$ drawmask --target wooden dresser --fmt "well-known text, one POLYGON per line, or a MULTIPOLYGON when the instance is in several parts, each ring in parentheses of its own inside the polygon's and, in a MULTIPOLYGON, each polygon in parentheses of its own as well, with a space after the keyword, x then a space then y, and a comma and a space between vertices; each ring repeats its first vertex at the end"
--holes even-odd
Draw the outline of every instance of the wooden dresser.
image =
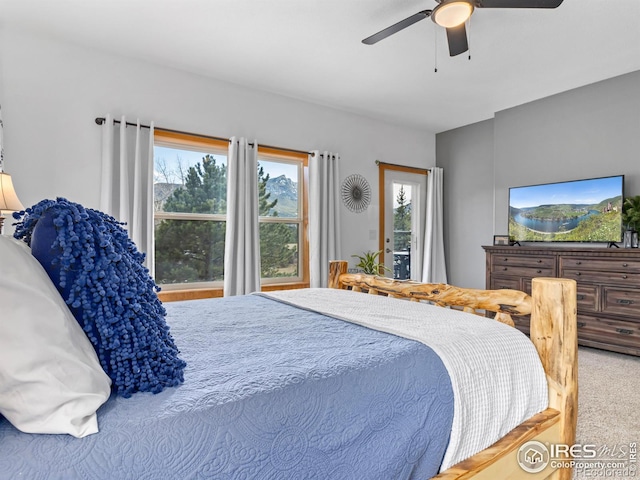
MULTIPOLYGON (((578 247, 484 246, 486 254, 486 286, 490 289, 511 288, 531 293, 531 279, 535 277, 561 277, 577 280, 578 330, 578 342, 582 345, 640 356, 640 249, 578 247)), ((529 317, 515 317, 516 327, 529 334, 529 317)))

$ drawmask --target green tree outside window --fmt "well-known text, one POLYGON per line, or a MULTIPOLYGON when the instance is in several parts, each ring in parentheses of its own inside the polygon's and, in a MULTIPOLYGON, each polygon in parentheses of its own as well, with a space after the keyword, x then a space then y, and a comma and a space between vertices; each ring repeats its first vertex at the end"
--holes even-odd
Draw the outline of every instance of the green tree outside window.
MULTIPOLYGON (((225 230, 226 223, 222 217, 218 220, 208 218, 198 219, 168 219, 156 220, 155 235, 155 259, 156 281, 161 284, 171 284, 219 281, 223 279, 225 230)), ((205 155, 199 163, 188 168, 183 184, 173 190, 162 206, 163 212, 197 214, 226 214, 226 165, 218 163, 213 155, 205 155)), ((261 272, 262 278, 268 278, 298 275, 298 226, 294 223, 265 223, 260 224, 261 272)), ((277 217, 277 199, 270 200, 271 195, 267 190, 269 175, 264 173, 264 168, 258 165, 258 176, 259 216, 277 217)))

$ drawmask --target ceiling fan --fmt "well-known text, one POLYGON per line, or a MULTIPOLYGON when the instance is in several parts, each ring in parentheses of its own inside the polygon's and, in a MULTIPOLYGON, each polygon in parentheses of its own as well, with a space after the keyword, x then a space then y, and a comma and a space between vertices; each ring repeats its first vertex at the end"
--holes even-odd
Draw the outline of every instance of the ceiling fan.
POLYGON ((548 9, 557 8, 564 0, 436 0, 439 4, 432 10, 423 10, 361 41, 365 44, 371 45, 410 26, 419 21, 429 17, 437 24, 445 28, 447 34, 450 56, 456 56, 468 50, 468 44, 465 23, 476 8, 543 8, 548 9))

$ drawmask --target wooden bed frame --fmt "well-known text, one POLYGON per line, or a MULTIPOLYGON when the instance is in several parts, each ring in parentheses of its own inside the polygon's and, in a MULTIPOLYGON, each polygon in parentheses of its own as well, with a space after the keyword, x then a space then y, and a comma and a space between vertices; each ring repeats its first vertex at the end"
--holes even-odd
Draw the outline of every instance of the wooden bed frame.
POLYGON ((465 289, 443 284, 423 284, 411 281, 398 281, 378 276, 359 274, 347 274, 347 261, 334 261, 330 263, 329 287, 362 291, 418 301, 425 300, 440 306, 448 306, 483 315, 493 311, 497 320, 514 326, 510 315, 531 315, 530 337, 539 355, 546 373, 549 389, 549 407, 518 426, 490 447, 455 465, 433 478, 441 480, 460 479, 515 479, 530 480, 546 478, 568 480, 572 478, 572 468, 553 469, 551 461, 542 472, 532 473, 524 471, 518 464, 517 457, 519 448, 529 441, 536 440, 546 445, 557 444, 572 446, 575 442, 578 403, 577 364, 576 282, 570 279, 542 278, 532 279, 532 296, 516 290, 479 290, 465 289))

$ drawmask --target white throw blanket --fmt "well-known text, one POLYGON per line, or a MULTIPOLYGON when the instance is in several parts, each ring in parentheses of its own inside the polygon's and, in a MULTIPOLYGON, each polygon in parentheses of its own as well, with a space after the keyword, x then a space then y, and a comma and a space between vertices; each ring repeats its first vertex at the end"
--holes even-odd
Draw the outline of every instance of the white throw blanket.
POLYGON ((454 415, 450 441, 441 467, 442 471, 491 445, 525 420, 548 407, 548 398, 546 377, 537 353, 529 339, 516 329, 487 318, 427 304, 342 290, 317 289, 290 290, 260 294, 293 305, 374 329, 421 342, 434 350, 441 359, 450 376, 454 394, 454 415))

